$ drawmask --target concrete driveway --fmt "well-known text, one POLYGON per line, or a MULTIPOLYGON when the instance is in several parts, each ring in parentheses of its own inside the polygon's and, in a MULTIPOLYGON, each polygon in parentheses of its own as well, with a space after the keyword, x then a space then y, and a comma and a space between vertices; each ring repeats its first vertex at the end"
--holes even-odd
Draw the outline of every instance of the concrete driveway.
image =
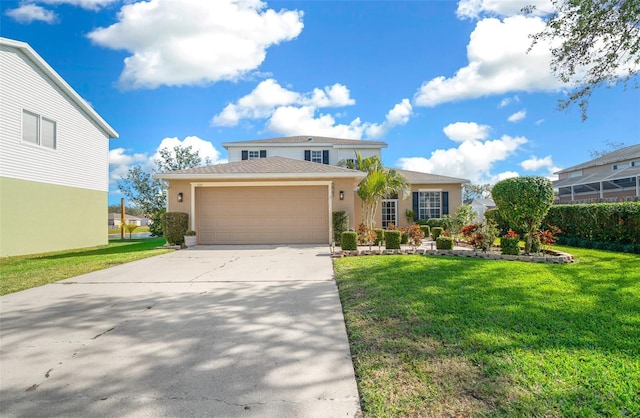
POLYGON ((359 400, 341 308, 327 247, 214 246, 183 250, 92 273, 0 298, 0 408, 3 417, 109 417, 336 417, 360 415, 359 400))

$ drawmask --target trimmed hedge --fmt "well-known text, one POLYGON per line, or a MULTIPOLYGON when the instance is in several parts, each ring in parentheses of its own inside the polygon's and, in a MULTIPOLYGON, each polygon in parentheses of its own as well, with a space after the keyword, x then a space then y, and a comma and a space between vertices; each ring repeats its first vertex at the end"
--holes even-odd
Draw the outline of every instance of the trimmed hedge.
POLYGON ((447 237, 439 236, 436 240, 436 249, 441 250, 452 250, 453 248, 453 238, 451 237, 447 237))
POLYGON ((401 231, 400 243, 403 244, 408 244, 409 237, 407 233, 401 231))
POLYGON ((420 225, 420 227, 424 234, 425 238, 428 237, 430 237, 431 233, 430 228, 428 225, 420 225))
POLYGON ((398 230, 388 230, 386 231, 385 232, 385 244, 386 242, 385 248, 388 249, 400 249, 401 235, 402 235, 400 231, 398 230))
POLYGON ((447 219, 443 218, 431 218, 427 220, 426 221, 426 225, 430 226, 430 228, 439 227, 443 229, 443 230, 446 229, 447 225, 449 221, 447 219))
POLYGON ((379 245, 383 242, 384 242, 385 238, 384 239, 385 231, 382 229, 374 229, 374 231, 376 234, 376 244, 379 245))
POLYGON ((443 228, 441 227, 431 227, 431 235, 433 239, 433 240, 437 240, 443 232, 443 228))
POLYGON ((341 240, 341 234, 349 229, 349 219, 347 211, 335 211, 332 213, 333 233, 333 239, 335 243, 340 244, 341 240))
POLYGON ((341 233, 340 245, 342 250, 349 251, 357 250, 357 233, 352 231, 345 231, 341 233))
POLYGON ((517 237, 511 237, 513 238, 505 237, 500 238, 500 248, 501 254, 510 255, 520 255, 519 238, 517 237))
POLYGON ((187 213, 179 212, 167 212, 162 215, 163 234, 168 244, 179 245, 184 242, 184 235, 189 228, 189 216, 187 213))
POLYGON ((543 222, 543 227, 549 224, 559 227, 562 231, 560 238, 563 243, 574 242, 581 240, 595 241, 620 244, 620 248, 630 244, 640 244, 640 202, 621 202, 619 203, 606 203, 559 205, 552 206, 543 222))

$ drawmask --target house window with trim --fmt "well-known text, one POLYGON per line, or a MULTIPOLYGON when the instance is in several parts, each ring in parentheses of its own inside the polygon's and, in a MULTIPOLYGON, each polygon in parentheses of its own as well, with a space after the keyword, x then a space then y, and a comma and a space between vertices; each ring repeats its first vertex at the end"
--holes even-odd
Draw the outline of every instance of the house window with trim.
POLYGON ((241 153, 241 160, 249 160, 262 158, 266 158, 267 156, 267 151, 265 150, 242 150, 241 153))
POLYGON ((329 150, 304 150, 304 159, 307 161, 324 164, 329 164, 329 150))
POLYGON ((418 191, 413 193, 413 208, 415 220, 424 220, 432 218, 440 218, 444 215, 449 214, 449 192, 445 191, 418 191))
POLYGON ((22 117, 22 141, 52 149, 57 149, 57 126, 56 122, 35 113, 23 110, 22 117))

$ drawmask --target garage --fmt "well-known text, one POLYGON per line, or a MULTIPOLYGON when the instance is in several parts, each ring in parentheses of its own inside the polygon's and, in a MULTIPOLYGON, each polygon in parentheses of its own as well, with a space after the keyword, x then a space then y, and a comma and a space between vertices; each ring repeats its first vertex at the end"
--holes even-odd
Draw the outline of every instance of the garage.
POLYGON ((325 244, 329 242, 329 214, 328 187, 324 185, 297 185, 293 186, 279 185, 280 186, 195 187, 195 217, 199 244, 325 244))

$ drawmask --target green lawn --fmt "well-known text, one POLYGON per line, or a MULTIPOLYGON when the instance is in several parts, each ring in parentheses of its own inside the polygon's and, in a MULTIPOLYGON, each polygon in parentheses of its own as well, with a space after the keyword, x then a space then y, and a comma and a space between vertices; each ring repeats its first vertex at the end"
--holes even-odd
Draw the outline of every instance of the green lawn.
POLYGON ((538 264, 449 257, 397 256, 353 257, 335 260, 335 267, 365 416, 564 416, 579 417, 602 416, 640 416, 640 256, 564 247, 559 249, 576 255, 576 263, 563 265, 538 264))
POLYGON ((165 244, 164 238, 150 238, 152 239, 113 240, 106 246, 43 254, 24 256, 0 258, 0 295, 11 293, 50 283, 94 271, 171 251, 163 249, 158 250, 154 248, 165 244))

